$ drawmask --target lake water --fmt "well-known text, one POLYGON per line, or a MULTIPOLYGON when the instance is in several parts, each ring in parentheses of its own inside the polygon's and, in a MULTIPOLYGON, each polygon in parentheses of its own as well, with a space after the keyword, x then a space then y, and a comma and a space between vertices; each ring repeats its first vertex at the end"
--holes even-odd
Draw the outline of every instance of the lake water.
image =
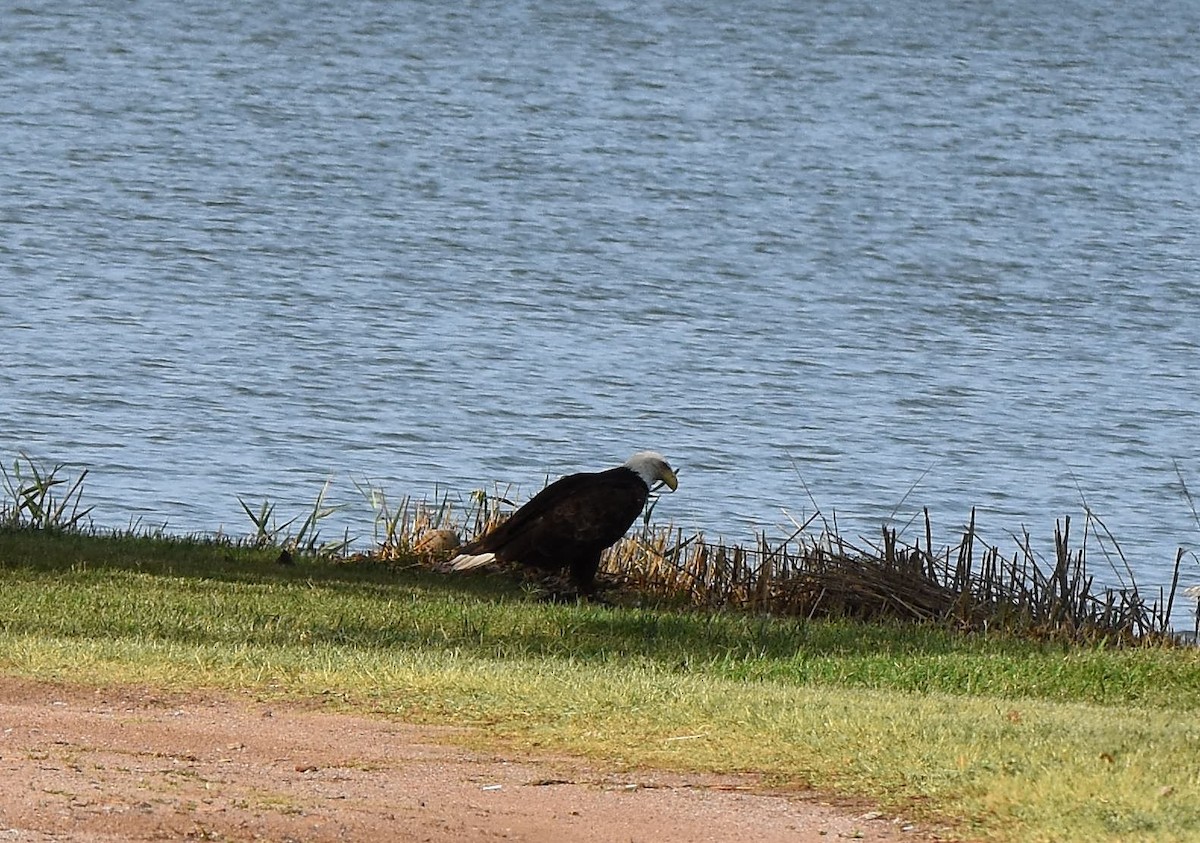
MULTIPOLYGON (((1200 495, 1200 3, 1182 2, 700 2, 171 2, 4 4, 0 9, 0 456, 90 468, 84 495, 98 525, 251 533, 236 498, 277 500, 281 517, 303 513, 328 478, 332 502, 349 504, 325 528, 370 537, 371 511, 354 482, 420 498, 513 484, 522 498, 562 472, 606 467, 647 446, 663 451, 680 470, 681 490, 661 500, 654 517, 729 538, 785 534, 817 506, 848 535, 875 534, 886 519, 903 526, 926 505, 948 540, 976 505, 982 535, 1005 548, 1024 527, 1048 554, 1055 519, 1070 514, 1081 528, 1085 501, 1117 538, 1145 588, 1167 583, 1176 548, 1200 545, 1183 484, 1200 495)), ((1200 563, 1189 555, 1184 580, 1200 582, 1200 563)))

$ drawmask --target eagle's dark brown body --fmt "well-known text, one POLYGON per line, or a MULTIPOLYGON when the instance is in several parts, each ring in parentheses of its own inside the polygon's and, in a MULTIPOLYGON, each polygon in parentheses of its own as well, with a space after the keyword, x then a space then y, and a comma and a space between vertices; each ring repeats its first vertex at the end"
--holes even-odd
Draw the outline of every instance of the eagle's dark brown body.
POLYGON ((674 489, 676 485, 675 474, 659 455, 643 451, 624 465, 604 471, 573 474, 553 482, 522 506, 506 520, 475 541, 465 545, 447 567, 452 570, 467 570, 495 560, 513 562, 544 570, 568 570, 573 584, 584 594, 592 594, 595 588, 595 577, 603 551, 621 538, 641 513, 649 497, 651 481, 661 480, 674 489))

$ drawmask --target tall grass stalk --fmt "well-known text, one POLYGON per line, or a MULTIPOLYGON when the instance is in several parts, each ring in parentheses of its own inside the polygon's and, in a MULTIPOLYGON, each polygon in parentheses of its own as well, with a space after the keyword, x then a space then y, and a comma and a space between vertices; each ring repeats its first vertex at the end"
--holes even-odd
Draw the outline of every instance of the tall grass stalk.
POLYGON ((429 554, 429 536, 446 530, 457 538, 459 517, 448 495, 434 493, 434 503, 405 496, 395 505, 390 504, 385 491, 367 480, 355 483, 355 487, 374 512, 374 548, 369 557, 389 562, 427 558, 429 554))
POLYGON ((329 505, 326 500, 332 481, 328 479, 318 493, 311 507, 303 519, 298 515, 280 524, 275 519, 276 504, 265 499, 257 510, 252 509, 241 496, 236 499, 256 529, 251 543, 261 547, 276 546, 288 552, 330 557, 344 554, 354 540, 347 534, 341 540, 321 541, 320 522, 344 508, 345 504, 329 505), (299 526, 292 530, 298 521, 299 526))
POLYGON ((88 472, 85 468, 73 479, 61 475, 66 467, 62 462, 46 468, 40 466, 29 456, 22 451, 14 461, 10 471, 0 463, 0 481, 3 485, 4 499, 0 508, 0 522, 9 526, 22 526, 37 529, 71 529, 82 525, 93 507, 81 507, 83 484, 88 472))

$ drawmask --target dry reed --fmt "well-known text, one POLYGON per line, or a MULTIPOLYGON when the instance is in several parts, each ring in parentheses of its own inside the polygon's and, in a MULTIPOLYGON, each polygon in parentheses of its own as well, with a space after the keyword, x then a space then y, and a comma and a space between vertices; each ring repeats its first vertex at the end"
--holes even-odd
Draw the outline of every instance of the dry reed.
MULTIPOLYGON (((735 608, 792 616, 948 624, 964 630, 999 630, 1028 635, 1085 641, 1121 643, 1170 639, 1170 618, 1185 551, 1177 552, 1172 588, 1150 600, 1139 590, 1127 565, 1119 588, 1098 585, 1087 564, 1087 527, 1081 545, 1072 547, 1070 517, 1055 524, 1054 558, 1040 561, 1026 533, 1011 556, 983 542, 977 532, 974 509, 958 545, 934 549, 929 513, 925 510, 925 542, 901 543, 896 530, 883 527, 878 543, 858 548, 827 528, 814 535, 802 529, 777 544, 760 534, 753 546, 706 541, 701 534, 685 538, 680 530, 648 527, 616 544, 606 555, 602 571, 625 590, 706 608, 735 608)), ((1097 520, 1088 513, 1088 528, 1097 520)))

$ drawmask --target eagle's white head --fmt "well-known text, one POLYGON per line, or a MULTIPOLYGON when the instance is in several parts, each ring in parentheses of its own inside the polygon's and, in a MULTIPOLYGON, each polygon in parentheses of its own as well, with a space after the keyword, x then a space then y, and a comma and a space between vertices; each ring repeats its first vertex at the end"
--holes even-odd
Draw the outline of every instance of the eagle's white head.
POLYGON ((660 481, 674 491, 679 486, 676 475, 661 453, 653 451, 641 451, 631 456, 623 465, 637 474, 646 483, 647 487, 652 489, 660 481))

